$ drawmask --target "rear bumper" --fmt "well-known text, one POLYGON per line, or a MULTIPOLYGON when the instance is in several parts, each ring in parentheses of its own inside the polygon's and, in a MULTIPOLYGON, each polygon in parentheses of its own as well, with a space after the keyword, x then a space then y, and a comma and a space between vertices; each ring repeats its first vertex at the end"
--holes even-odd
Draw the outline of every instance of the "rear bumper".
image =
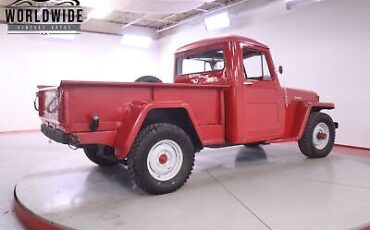
POLYGON ((50 139, 55 141, 59 143, 65 144, 69 144, 77 146, 79 143, 78 138, 75 136, 74 135, 65 133, 62 131, 49 127, 45 124, 41 125, 41 131, 44 135, 50 139))

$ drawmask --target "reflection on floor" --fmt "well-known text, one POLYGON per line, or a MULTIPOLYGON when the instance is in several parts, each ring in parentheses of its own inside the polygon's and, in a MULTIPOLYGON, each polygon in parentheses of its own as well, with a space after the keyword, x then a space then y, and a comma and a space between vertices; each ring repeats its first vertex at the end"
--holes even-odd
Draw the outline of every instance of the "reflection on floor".
MULTIPOLYGON (((81 151, 73 152, 64 146, 55 144, 49 145, 38 133, 8 137, 7 146, 12 152, 12 143, 17 150, 12 153, 25 156, 29 162, 37 162, 43 152, 49 162, 40 164, 18 181, 17 194, 23 205, 42 217, 68 227, 79 229, 145 229, 149 228, 162 229, 343 229, 357 229, 370 223, 370 158, 346 155, 343 149, 336 151, 327 158, 318 160, 305 159, 295 144, 279 144, 253 148, 238 146, 221 149, 206 149, 197 155, 193 173, 188 183, 175 193, 159 196, 148 195, 132 185, 128 178, 125 167, 99 168, 85 158, 81 151), (28 140, 25 144, 21 138, 28 140), (23 149, 29 149, 26 154, 23 149)), ((7 152, 3 149, 0 156, 0 164, 7 160, 4 156, 7 152)), ((6 218, 1 217, 0 224, 6 218)), ((4 143, 0 136, 0 144, 4 143)), ((8 173, 13 170, 9 166, 8 173)))

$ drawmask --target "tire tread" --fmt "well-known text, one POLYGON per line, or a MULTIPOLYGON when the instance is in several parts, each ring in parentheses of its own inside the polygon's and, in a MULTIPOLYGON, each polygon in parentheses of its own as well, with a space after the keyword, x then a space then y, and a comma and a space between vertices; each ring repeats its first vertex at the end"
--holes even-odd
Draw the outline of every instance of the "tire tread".
POLYGON ((307 123, 307 124, 301 139, 298 142, 299 147, 302 153, 306 156, 310 158, 322 158, 327 156, 330 152, 333 146, 335 139, 335 129, 334 124, 330 116, 324 113, 320 112, 312 112, 309 117, 307 123), (313 146, 312 139, 312 131, 319 122, 328 119, 328 123, 327 124, 329 128, 330 135, 329 137, 330 139, 327 147, 322 150, 318 150, 313 146))
POLYGON ((190 173, 187 174, 185 180, 180 183, 177 183, 177 186, 167 192, 163 192, 162 190, 155 188, 144 182, 143 178, 145 177, 144 172, 140 170, 136 170, 135 166, 135 162, 137 162, 138 150, 140 146, 144 139, 149 138, 153 138, 156 133, 161 129, 166 129, 179 131, 183 133, 184 137, 188 139, 187 141, 191 143, 190 137, 180 128, 174 125, 166 123, 155 123, 146 127, 140 131, 135 140, 129 153, 127 158, 128 174, 133 183, 140 188, 148 193, 157 195, 176 191, 177 190, 186 183, 190 176, 194 165, 194 156, 196 154, 192 150, 192 159, 190 173))

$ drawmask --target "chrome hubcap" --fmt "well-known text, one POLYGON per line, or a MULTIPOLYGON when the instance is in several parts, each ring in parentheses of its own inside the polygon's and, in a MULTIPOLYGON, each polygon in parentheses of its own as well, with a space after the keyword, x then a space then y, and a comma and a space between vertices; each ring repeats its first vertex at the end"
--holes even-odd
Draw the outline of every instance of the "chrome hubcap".
POLYGON ((158 142, 153 146, 149 152, 147 159, 147 167, 151 176, 157 180, 162 181, 166 181, 171 179, 177 175, 181 168, 183 160, 183 154, 180 146, 175 142, 171 140, 165 139, 167 140, 162 140, 158 142))
POLYGON ((322 123, 317 124, 313 132, 313 143, 316 149, 320 150, 324 149, 327 145, 329 141, 330 134, 329 132, 329 128, 325 123, 321 122, 322 123))

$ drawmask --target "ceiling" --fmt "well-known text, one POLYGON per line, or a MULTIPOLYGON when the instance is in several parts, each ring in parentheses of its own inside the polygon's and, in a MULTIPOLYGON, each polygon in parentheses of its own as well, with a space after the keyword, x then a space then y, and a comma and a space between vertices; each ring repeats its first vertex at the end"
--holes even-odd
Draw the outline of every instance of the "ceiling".
MULTIPOLYGON (((160 37, 163 32, 174 28, 188 21, 203 15, 211 14, 224 9, 242 6, 252 2, 257 2, 260 0, 112 0, 108 1, 98 0, 80 0, 86 19, 82 26, 83 31, 104 33, 111 34, 122 34, 128 31, 136 30, 139 33, 149 33, 155 37, 160 37), (113 11, 102 19, 88 19, 87 15, 95 9, 98 9, 102 7, 108 8, 113 11)), ((0 0, 0 7, 3 8, 15 1, 13 0, 0 0)), ((0 21, 5 22, 4 10, 1 10, 0 17, 0 21)))
POLYGON ((125 28, 132 26, 136 26, 149 28, 155 30, 159 33, 173 27, 178 24, 189 18, 203 14, 210 13, 223 8, 230 7, 236 4, 241 4, 248 1, 246 0, 216 0, 214 1, 198 0, 147 0, 136 0, 132 1, 119 1, 122 3, 116 5, 112 4, 115 10, 102 21, 121 24, 125 28))

